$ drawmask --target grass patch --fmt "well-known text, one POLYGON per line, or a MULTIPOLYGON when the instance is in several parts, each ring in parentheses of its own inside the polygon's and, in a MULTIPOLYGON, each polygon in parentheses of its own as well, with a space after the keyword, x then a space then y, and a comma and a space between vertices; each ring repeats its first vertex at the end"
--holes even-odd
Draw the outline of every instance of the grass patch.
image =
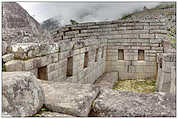
POLYGON ((35 114, 31 117, 40 117, 40 114, 35 114))
POLYGON ((49 110, 45 107, 43 107, 42 106, 41 111, 47 111, 49 110))
POLYGON ((44 105, 43 106, 40 110, 40 111, 33 115, 32 117, 41 117, 41 113, 47 111, 49 111, 44 105))
POLYGON ((118 81, 115 85, 113 89, 117 89, 125 91, 130 91, 139 92, 150 93, 155 91, 155 87, 156 81, 155 79, 148 79, 138 80, 134 79, 136 80, 131 79, 127 79, 125 80, 118 80, 118 81))

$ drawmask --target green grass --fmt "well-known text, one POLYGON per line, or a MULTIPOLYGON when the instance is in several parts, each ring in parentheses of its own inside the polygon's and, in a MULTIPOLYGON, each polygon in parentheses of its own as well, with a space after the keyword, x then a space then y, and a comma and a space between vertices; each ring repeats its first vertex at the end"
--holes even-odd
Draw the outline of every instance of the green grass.
POLYGON ((176 48, 176 27, 174 26, 170 28, 168 28, 168 35, 170 42, 172 48, 176 48))
POLYGON ((48 109, 44 107, 40 109, 42 110, 40 111, 48 111, 48 109))
POLYGON ((47 111, 49 111, 44 105, 43 106, 38 113, 35 114, 31 117, 41 117, 41 113, 47 111))
POLYGON ((131 79, 128 79, 124 80, 118 80, 118 81, 115 85, 113 89, 117 89, 125 91, 129 91, 140 92, 149 93, 154 92, 155 88, 155 86, 156 80, 154 79, 149 79, 139 80, 133 79, 135 80, 131 79))
POLYGON ((40 114, 35 114, 31 117, 40 117, 40 114))

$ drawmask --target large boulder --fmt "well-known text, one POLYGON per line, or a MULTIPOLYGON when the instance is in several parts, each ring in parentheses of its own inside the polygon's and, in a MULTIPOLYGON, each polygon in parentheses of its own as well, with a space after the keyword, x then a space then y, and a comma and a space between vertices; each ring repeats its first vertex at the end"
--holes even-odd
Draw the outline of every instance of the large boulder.
POLYGON ((95 83, 95 85, 100 87, 111 88, 112 89, 117 82, 118 80, 118 72, 107 72, 105 73, 101 76, 99 77, 95 83))
POLYGON ((39 81, 41 82, 41 86, 44 91, 45 97, 45 107, 52 111, 65 114, 76 116, 88 116, 88 115, 90 111, 93 100, 95 99, 99 91, 99 89, 94 86, 90 84, 83 84, 58 82, 46 81, 39 81))
POLYGON ((176 99, 174 95, 163 93, 153 93, 149 94, 141 93, 129 92, 116 90, 108 89, 101 89, 100 94, 94 102, 93 104, 93 108, 90 114, 90 116, 94 116, 111 117, 154 117, 163 116, 172 117, 176 116, 176 99))
POLYGON ((44 94, 36 78, 32 73, 28 72, 3 72, 2 75, 2 112, 7 115, 14 116, 12 117, 27 116, 31 116, 39 111, 42 106, 43 106, 44 102, 44 94))
POLYGON ((55 43, 50 44, 42 43, 18 43, 11 45, 11 49, 10 47, 12 53, 14 54, 14 58, 19 59, 25 60, 33 58, 47 55, 59 52, 60 49, 59 44, 55 43))
POLYGON ((3 62, 7 62, 13 60, 14 58, 14 54, 10 53, 2 56, 3 62))

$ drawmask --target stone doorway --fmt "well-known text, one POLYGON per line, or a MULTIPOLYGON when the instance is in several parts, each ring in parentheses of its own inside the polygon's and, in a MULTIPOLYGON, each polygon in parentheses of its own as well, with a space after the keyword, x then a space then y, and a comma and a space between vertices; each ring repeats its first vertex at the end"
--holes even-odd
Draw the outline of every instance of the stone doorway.
POLYGON ((47 71, 47 66, 42 67, 38 68, 38 79, 43 80, 48 80, 47 71))

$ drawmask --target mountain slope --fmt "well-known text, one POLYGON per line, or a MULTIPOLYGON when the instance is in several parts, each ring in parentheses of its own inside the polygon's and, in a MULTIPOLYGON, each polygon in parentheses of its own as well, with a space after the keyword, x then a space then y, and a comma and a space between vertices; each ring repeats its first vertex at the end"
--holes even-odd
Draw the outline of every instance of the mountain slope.
MULTIPOLYGON (((35 42, 39 42, 47 40, 44 38, 48 38, 49 40, 49 36, 45 36, 41 34, 45 31, 43 31, 41 30, 40 25, 33 17, 29 15, 27 11, 21 7, 18 3, 14 2, 3 2, 2 5, 2 40, 6 42, 8 43, 6 44, 16 43, 20 43, 35 42)), ((47 34, 46 32, 45 34, 47 34)))

